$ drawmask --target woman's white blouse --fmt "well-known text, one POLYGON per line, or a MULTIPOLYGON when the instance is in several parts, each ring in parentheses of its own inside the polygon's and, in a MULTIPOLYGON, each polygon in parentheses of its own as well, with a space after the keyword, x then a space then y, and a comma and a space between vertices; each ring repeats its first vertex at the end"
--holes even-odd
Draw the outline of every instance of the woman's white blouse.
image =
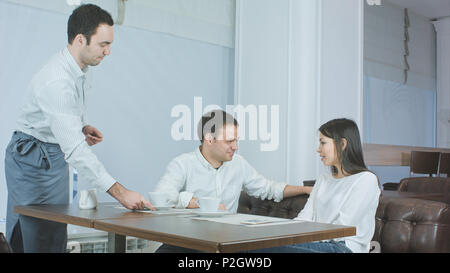
POLYGON ((317 179, 309 198, 304 208, 295 219, 356 227, 356 236, 343 238, 347 247, 355 253, 365 252, 369 252, 370 242, 374 234, 375 228, 375 216, 378 205, 380 190, 377 177, 372 172, 363 172, 339 179, 333 178, 332 174, 323 174, 317 179))

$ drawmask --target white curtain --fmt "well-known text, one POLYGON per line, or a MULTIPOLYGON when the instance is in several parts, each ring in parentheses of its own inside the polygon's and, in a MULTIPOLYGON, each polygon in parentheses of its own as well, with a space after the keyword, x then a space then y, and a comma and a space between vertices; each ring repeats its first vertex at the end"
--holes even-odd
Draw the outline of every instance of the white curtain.
POLYGON ((438 147, 450 148, 450 17, 446 17, 434 22, 437 33, 437 55, 438 62, 437 64, 438 70, 437 83, 438 81, 437 94, 437 139, 438 147))

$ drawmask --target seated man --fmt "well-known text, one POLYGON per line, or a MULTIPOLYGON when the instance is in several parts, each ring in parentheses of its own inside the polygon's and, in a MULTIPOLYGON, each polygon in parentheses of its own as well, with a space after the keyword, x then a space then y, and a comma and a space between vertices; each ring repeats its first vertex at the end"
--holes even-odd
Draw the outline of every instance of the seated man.
MULTIPOLYGON (((194 152, 182 154, 170 162, 165 173, 154 190, 169 194, 169 199, 172 205, 183 208, 198 208, 197 197, 217 197, 221 199, 221 209, 236 213, 241 190, 245 190, 249 195, 265 199, 272 199, 279 203, 283 198, 312 192, 312 187, 294 186, 285 183, 268 180, 261 175, 241 156, 234 153, 238 148, 237 144, 238 136, 238 123, 234 117, 221 110, 215 110, 204 115, 198 125, 198 134, 201 144, 194 152)), ((163 245, 156 252, 183 252, 191 250, 171 246, 163 245)))

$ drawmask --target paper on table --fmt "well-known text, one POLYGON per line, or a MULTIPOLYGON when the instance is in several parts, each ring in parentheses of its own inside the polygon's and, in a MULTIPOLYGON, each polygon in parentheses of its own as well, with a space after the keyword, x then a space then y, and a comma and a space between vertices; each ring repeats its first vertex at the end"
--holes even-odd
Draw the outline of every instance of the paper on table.
MULTIPOLYGON (((145 213, 148 213, 160 215, 168 215, 187 214, 191 214, 193 213, 192 210, 188 209, 181 209, 171 208, 169 209, 161 210, 157 210, 153 211, 148 209, 142 210, 134 210, 137 211, 145 213)), ((124 209, 128 210, 127 208, 119 206, 117 206, 114 208, 124 209)))
POLYGON ((192 219, 210 221, 221 223, 237 225, 243 225, 252 227, 257 226, 265 226, 272 225, 287 224, 291 223, 298 222, 290 219, 263 216, 246 214, 232 214, 230 215, 225 215, 221 217, 192 217, 192 219))

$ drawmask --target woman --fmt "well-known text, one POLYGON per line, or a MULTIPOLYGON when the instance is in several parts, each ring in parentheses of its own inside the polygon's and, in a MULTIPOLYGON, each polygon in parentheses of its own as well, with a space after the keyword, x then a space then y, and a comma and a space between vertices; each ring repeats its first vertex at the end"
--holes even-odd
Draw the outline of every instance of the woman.
POLYGON ((355 122, 347 119, 335 119, 324 124, 319 128, 320 134, 318 152, 324 165, 331 167, 331 173, 322 174, 317 180, 304 208, 294 220, 311 221, 356 227, 356 236, 341 238, 336 240, 307 243, 259 250, 254 252, 279 252, 288 253, 321 252, 336 253, 369 252, 370 242, 373 236, 375 228, 375 215, 380 194, 379 182, 375 174, 369 171, 364 163, 359 131, 355 122))

